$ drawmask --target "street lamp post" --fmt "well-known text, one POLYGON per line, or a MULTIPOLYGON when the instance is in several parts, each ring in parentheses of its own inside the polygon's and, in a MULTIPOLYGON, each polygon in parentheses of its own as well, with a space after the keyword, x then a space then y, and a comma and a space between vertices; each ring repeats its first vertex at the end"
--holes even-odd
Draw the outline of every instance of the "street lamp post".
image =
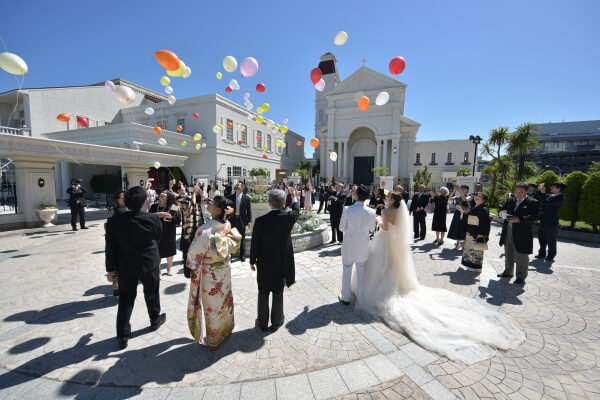
POLYGON ((473 166, 473 177, 475 177, 475 173, 477 160, 477 148, 482 139, 481 137, 477 135, 477 136, 470 135, 469 140, 471 140, 475 145, 474 161, 473 166))
POLYGON ((559 176, 560 176, 562 175, 562 171, 560 167, 555 165, 545 165, 545 168, 549 168, 554 167, 552 168, 557 168, 559 172, 559 176))

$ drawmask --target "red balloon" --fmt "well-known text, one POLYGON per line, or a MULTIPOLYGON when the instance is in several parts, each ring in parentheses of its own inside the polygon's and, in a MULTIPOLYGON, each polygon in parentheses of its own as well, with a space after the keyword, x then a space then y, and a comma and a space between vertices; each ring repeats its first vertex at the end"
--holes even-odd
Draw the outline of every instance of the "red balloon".
POLYGON ((263 159, 268 159, 267 155, 263 155, 263 157, 262 155, 263 159))
POLYGON ((320 69, 318 68, 314 68, 311 70, 310 77, 311 81, 314 85, 315 84, 321 79, 322 75, 322 73, 320 69))
POLYGON ((256 91, 261 93, 265 91, 266 89, 266 87, 264 83, 258 83, 256 86, 256 91))
POLYGON ((228 86, 229 87, 226 87, 225 91, 229 93, 230 92, 232 92, 232 88, 228 86))
POLYGON ((195 119, 199 119, 199 114, 196 112, 193 113, 193 118, 195 119))
POLYGON ((406 64, 406 63, 403 57, 397 56, 392 59, 389 64, 389 70, 391 74, 396 75, 402 73, 405 68, 406 64))
POLYGON ((242 140, 238 140, 238 145, 242 145, 243 143, 243 141, 242 140))
POLYGON ((89 124, 87 118, 80 116, 78 116, 77 119, 77 124, 80 126, 87 127, 89 124))

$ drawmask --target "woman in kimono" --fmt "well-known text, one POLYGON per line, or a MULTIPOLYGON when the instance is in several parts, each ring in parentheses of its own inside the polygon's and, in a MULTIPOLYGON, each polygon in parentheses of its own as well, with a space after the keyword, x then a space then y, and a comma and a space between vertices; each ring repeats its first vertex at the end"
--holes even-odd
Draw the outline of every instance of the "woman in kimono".
POLYGON ((232 331, 234 327, 234 313, 230 265, 230 257, 239 247, 241 240, 241 236, 225 217, 234 210, 227 205, 231 204, 225 197, 215 196, 207 207, 212 219, 198 229, 188 251, 187 266, 191 271, 191 282, 187 314, 189 328, 192 335, 197 342, 206 344, 209 349, 214 351, 232 331), (204 331, 202 311, 206 325, 206 338, 204 338, 204 331))
POLYGON ((466 236, 463 248, 463 252, 461 264, 469 269, 477 271, 481 271, 484 254, 484 248, 488 248, 486 244, 489 238, 490 224, 489 212, 485 205, 489 197, 484 192, 479 192, 474 195, 475 206, 467 214, 463 216, 463 225, 466 236))

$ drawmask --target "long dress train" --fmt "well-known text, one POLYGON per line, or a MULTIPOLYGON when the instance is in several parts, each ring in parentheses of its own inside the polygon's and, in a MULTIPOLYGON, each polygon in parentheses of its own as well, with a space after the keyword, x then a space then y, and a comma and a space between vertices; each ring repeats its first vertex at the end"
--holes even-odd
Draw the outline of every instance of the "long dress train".
POLYGON ((375 236, 369 247, 369 258, 365 268, 364 277, 357 294, 356 309, 382 320, 393 329, 404 333, 421 346, 448 358, 470 364, 495 356, 495 349, 505 350, 517 347, 525 340, 525 335, 513 322, 511 318, 478 301, 444 289, 423 286, 418 282, 409 245, 411 236, 408 210, 402 201, 394 224, 389 224, 388 232, 381 230, 375 236))

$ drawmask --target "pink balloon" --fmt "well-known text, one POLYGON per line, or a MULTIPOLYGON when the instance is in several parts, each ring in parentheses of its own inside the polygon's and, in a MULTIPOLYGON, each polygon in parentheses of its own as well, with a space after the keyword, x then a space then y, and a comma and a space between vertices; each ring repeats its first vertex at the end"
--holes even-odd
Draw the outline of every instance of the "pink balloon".
POLYGON ((111 80, 107 80, 105 83, 105 87, 115 93, 116 87, 112 81, 111 80))
POLYGON ((325 84, 324 80, 322 78, 314 85, 315 87, 315 89, 321 92, 324 90, 326 85, 325 84))
POLYGON ((252 57, 246 57, 242 62, 240 68, 240 72, 243 77, 250 77, 254 76, 257 72, 259 67, 256 59, 252 57))
POLYGON ((250 93, 246 92, 243 97, 244 99, 244 100, 248 101, 250 98, 250 93))
POLYGON ((288 120, 286 117, 283 121, 284 124, 288 124, 288 120))

